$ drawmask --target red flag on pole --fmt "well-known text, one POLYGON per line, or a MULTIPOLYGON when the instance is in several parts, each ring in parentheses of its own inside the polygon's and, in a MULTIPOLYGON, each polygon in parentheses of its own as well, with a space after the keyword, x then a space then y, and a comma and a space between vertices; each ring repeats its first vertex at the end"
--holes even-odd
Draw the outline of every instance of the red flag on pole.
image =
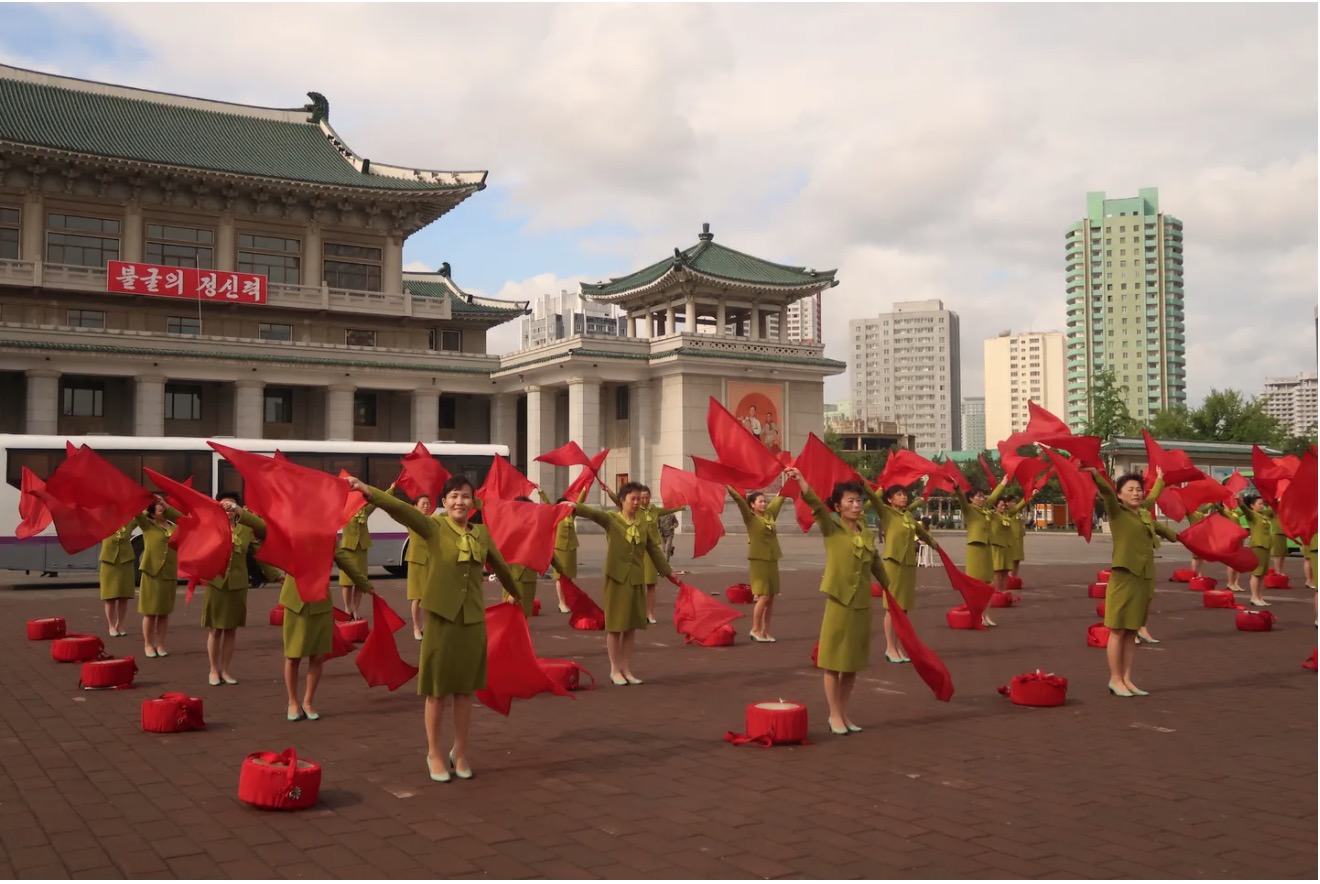
POLYGON ((961 594, 977 629, 984 628, 981 624, 983 614, 988 607, 995 590, 992 586, 959 570, 942 547, 937 550, 952 587, 961 594))
MULTIPOLYGON (((354 490, 350 490, 342 515, 341 525, 345 524, 361 509, 365 506, 367 502, 365 497, 359 492, 354 490)), ((346 479, 351 476, 346 470, 340 469, 338 476, 342 479, 346 479)))
POLYGON ((438 510, 440 494, 450 475, 440 462, 433 456, 422 442, 418 442, 413 451, 401 458, 402 470, 396 483, 397 487, 406 495, 415 500, 424 495, 429 497, 438 510))
MULTIPOLYGON (((856 470, 845 462, 814 433, 809 433, 808 439, 799 455, 793 459, 792 465, 800 471, 805 482, 822 498, 829 498, 836 484, 847 482, 856 482, 860 484, 863 480, 856 470)), ((795 500, 795 513, 799 526, 805 534, 815 522, 810 507, 801 497, 800 483, 795 480, 790 480, 784 483, 780 493, 795 500)))
POLYGON ((705 476, 698 470, 698 475, 711 481, 746 488, 762 488, 774 481, 784 469, 782 463, 731 413, 712 396, 709 400, 707 419, 708 434, 719 462, 745 473, 744 482, 729 482, 714 476, 705 476))
POLYGON ((499 454, 495 454, 492 465, 482 485, 476 492, 475 496, 482 501, 483 508, 488 501, 495 500, 511 501, 520 496, 530 496, 535 493, 536 486, 499 454))
POLYGON ((551 505, 504 499, 496 497, 488 500, 483 499, 483 520, 496 547, 507 561, 543 573, 549 568, 554 551, 557 524, 574 513, 572 505, 567 503, 551 505))
MULTIPOLYGON (((606 448, 589 458, 582 471, 569 485, 565 491, 564 498, 570 501, 577 501, 584 490, 590 487, 593 481, 599 480, 599 473, 611 449, 606 448)), ((602 481, 602 487, 606 487, 602 481)))
POLYGON ((226 572, 232 556, 232 530, 228 515, 220 503, 182 483, 177 482, 148 468, 143 471, 166 495, 173 505, 183 513, 177 524, 177 529, 169 539, 169 546, 176 550, 179 574, 188 578, 186 601, 190 601, 198 583, 208 581, 226 572))
POLYGON ((1078 436, 1073 434, 1062 420, 1048 411, 1029 401, 1030 420, 1023 436, 1027 444, 1043 444, 1066 451, 1080 459, 1083 466, 1102 469, 1103 463, 1100 458, 1101 440, 1096 436, 1078 436))
POLYGON ((66 442, 66 458, 46 481, 44 489, 33 488, 28 492, 45 505, 51 516, 62 548, 71 554, 90 548, 123 527, 155 499, 153 494, 125 475, 86 445, 76 448, 66 442))
POLYGON ((603 624, 605 619, 604 611, 582 590, 567 576, 560 575, 559 582, 560 589, 566 606, 570 608, 570 622, 583 619, 594 619, 603 624))
POLYGON ((1060 485, 1072 519, 1075 524, 1079 535, 1090 541, 1093 527, 1094 507, 1097 490, 1094 480, 1089 475, 1082 473, 1072 461, 1063 458, 1051 449, 1045 448, 1045 452, 1060 480, 1060 485))
POLYGON ((724 486, 701 479, 687 472, 663 465, 661 476, 661 496, 666 506, 686 506, 690 508, 694 532, 694 557, 701 557, 708 553, 725 533, 722 517, 726 490, 724 486))
POLYGON ((418 673, 418 668, 406 663, 400 655, 394 635, 404 624, 403 619, 396 614, 379 594, 372 593, 373 614, 371 631, 356 656, 355 663, 369 686, 385 686, 391 691, 395 691, 418 673))
POLYGON ((894 485, 911 485, 923 478, 940 471, 940 467, 932 461, 910 450, 900 449, 892 454, 887 460, 881 474, 876 478, 875 486, 882 490, 894 485))
POLYGON ((1196 524, 1178 533, 1178 541, 1198 558, 1222 563, 1239 572, 1250 572, 1258 566, 1253 550, 1243 546, 1243 542, 1249 535, 1249 531, 1233 520, 1216 513, 1212 513, 1196 524))
POLYGON ((745 615, 725 603, 685 583, 680 583, 674 609, 674 624, 677 632, 685 636, 687 642, 701 642, 721 627, 745 615))
POLYGON ((997 446, 1000 456, 1001 467, 1009 474, 1016 474, 1019 463, 1024 456, 1017 453, 1019 448, 1035 444, 1025 432, 1019 432, 1011 435, 1006 439, 999 442, 997 446))
POLYGON ((1301 458, 1299 466, 1286 490, 1282 492, 1276 511, 1284 533, 1304 546, 1317 534, 1317 462, 1316 449, 1313 445, 1301 458))
POLYGON ((995 476, 993 471, 985 459, 983 454, 978 454, 978 459, 986 476, 990 488, 994 488, 998 484, 999 480, 995 476))
POLYGON ((45 491, 45 483, 27 467, 23 465, 21 475, 21 491, 19 505, 20 524, 15 528, 15 536, 21 540, 38 534, 51 524, 52 516, 48 508, 33 492, 37 490, 45 491))
POLYGON ((535 653, 526 619, 520 606, 501 603, 486 608, 487 658, 487 684, 485 689, 476 691, 476 697, 483 705, 505 716, 510 715, 512 698, 529 699, 540 693, 548 693, 572 698, 570 692, 546 674, 535 653))
POLYGON ((889 606, 888 610, 897 637, 910 658, 914 668, 922 679, 933 691, 937 699, 947 702, 955 692, 950 674, 940 658, 920 641, 906 614, 896 602, 887 588, 881 588, 889 606))

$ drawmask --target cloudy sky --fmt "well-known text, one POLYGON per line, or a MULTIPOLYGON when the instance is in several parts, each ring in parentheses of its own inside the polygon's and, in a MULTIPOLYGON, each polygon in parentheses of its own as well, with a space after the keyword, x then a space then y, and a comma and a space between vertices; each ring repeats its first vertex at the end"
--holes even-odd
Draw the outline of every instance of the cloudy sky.
MULTIPOLYGON (((358 153, 381 162, 441 169, 489 169, 489 188, 408 242, 404 259, 419 270, 448 261, 460 286, 493 296, 525 298, 627 273, 694 243, 702 221, 730 246, 781 262, 839 269, 840 285, 826 294, 827 353, 845 359, 846 319, 886 310, 893 301, 936 297, 961 314, 965 396, 982 389, 982 340, 1004 330, 1063 330, 1064 230, 1083 215, 1088 190, 1130 197, 1143 186, 1160 187, 1161 207, 1185 222, 1189 397, 1194 405, 1212 387, 1257 391, 1265 377, 1315 369, 1317 277, 1317 13, 1314 4, 735 5, 181 5, 0 6, 0 62, 86 78, 263 106, 300 106, 308 89, 327 95, 335 128, 358 153)), ((512 325, 491 335, 491 350, 508 350, 518 338, 512 325)), ((847 397, 847 375, 827 381, 827 400, 847 397)))

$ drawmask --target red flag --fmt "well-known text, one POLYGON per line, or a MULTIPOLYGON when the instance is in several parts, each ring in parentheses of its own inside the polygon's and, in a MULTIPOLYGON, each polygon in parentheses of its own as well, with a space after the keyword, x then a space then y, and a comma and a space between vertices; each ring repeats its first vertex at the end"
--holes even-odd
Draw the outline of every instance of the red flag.
POLYGON ((1024 456, 1017 453, 1018 449, 1025 446, 1034 444, 1025 432, 1019 432, 1011 435, 1006 439, 999 442, 997 446, 1000 456, 1000 464, 1007 473, 1015 474, 1019 463, 1024 456))
POLYGON ((920 641, 906 614, 896 602, 887 589, 882 587, 882 591, 888 603, 888 611, 897 637, 910 658, 914 668, 922 679, 933 691, 937 699, 947 702, 955 692, 950 674, 941 660, 920 641))
POLYGON ((1301 457, 1299 466, 1286 490, 1280 495, 1277 514, 1284 533, 1305 546, 1317 534, 1317 463, 1316 450, 1314 446, 1301 457))
POLYGON ((680 583, 674 609, 674 624, 678 633, 684 635, 687 642, 702 642, 718 629, 745 615, 729 605, 685 583, 680 583))
POLYGON ((1241 475, 1239 471, 1235 470, 1224 482, 1224 486, 1234 497, 1250 486, 1248 480, 1241 475))
POLYGON ((561 575, 559 581, 560 589, 566 606, 570 608, 570 621, 581 619, 596 619, 603 623, 605 618, 603 610, 582 590, 568 577, 561 575))
POLYGON ((423 495, 430 497, 434 506, 439 509, 440 494, 450 475, 438 460, 434 458, 422 442, 418 442, 413 451, 401 459, 402 471, 396 483, 398 488, 415 501, 423 495))
POLYGON ((1095 483, 1091 476, 1082 473, 1072 461, 1066 460, 1050 449, 1046 448, 1045 452, 1058 476, 1063 494, 1078 533, 1089 542, 1091 538, 1093 524, 1094 506, 1097 491, 1095 483))
POLYGON ((1178 488, 1166 487, 1157 499, 1157 507, 1171 520, 1177 522, 1187 519, 1187 508, 1178 488))
POLYGON ((1252 452, 1253 481, 1261 496, 1271 507, 1277 507, 1277 501, 1281 492, 1279 487, 1280 483, 1292 477, 1293 472, 1283 458, 1275 460, 1266 455, 1257 445, 1253 445, 1252 452))
POLYGON ((179 483, 148 468, 143 471, 166 495, 173 505, 183 513, 168 544, 176 550, 179 574, 188 578, 186 602, 190 601, 198 583, 208 581, 225 573, 229 566, 232 554, 232 530, 228 515, 220 503, 185 484, 179 483))
POLYGON ((387 686, 390 691, 395 691, 417 674, 418 668, 406 663, 400 656, 394 633, 404 625, 404 621, 379 594, 372 593, 373 614, 372 626, 367 639, 361 647, 355 659, 356 665, 369 686, 387 686))
POLYGON ((937 548, 938 552, 952 587, 961 594, 967 607, 971 613, 975 628, 984 628, 981 624, 982 616, 989 605, 994 591, 992 586, 959 570, 942 548, 937 548))
MULTIPOLYGON (((359 491, 351 490, 347 498, 342 514, 341 526, 345 524, 361 509, 365 506, 367 502, 365 497, 359 491)), ((347 479, 351 476, 346 470, 340 469, 338 476, 342 479, 347 479)))
POLYGON ((583 491, 590 487, 591 483, 597 480, 605 460, 611 451, 607 447, 594 456, 590 457, 582 472, 571 482, 565 491, 564 498, 571 501, 577 501, 583 491))
POLYGON ((988 480, 989 487, 993 488, 998 485, 999 480, 995 476, 993 471, 985 459, 983 454, 978 454, 978 459, 988 480))
POLYGON ((483 520, 496 547, 507 561, 529 568, 540 574, 549 568, 554 551, 557 524, 574 513, 572 505, 567 503, 551 505, 511 500, 494 497, 483 501, 483 520))
MULTIPOLYGON (((802 474, 804 480, 821 498, 829 498, 836 484, 844 482, 863 482, 859 474, 813 433, 809 433, 808 439, 799 455, 794 459, 793 464, 802 474)), ((795 480, 788 480, 780 491, 783 496, 795 498, 795 512, 799 526, 803 532, 808 532, 815 521, 810 508, 801 497, 799 483, 795 480)))
POLYGON ((19 506, 20 523, 15 530, 15 536, 21 540, 38 534, 51 524, 52 516, 48 508, 33 492, 37 490, 45 491, 45 483, 27 467, 23 465, 21 475, 21 492, 19 506))
POLYGON ((1232 492, 1224 485, 1210 478, 1194 480, 1181 488, 1173 489, 1182 500, 1184 507, 1189 511, 1195 510, 1208 503, 1230 503, 1232 499, 1232 492))
POLYGON ((520 606, 511 604, 496 604, 486 609, 487 655, 487 685, 485 689, 476 691, 476 697, 483 705, 505 716, 509 716, 512 698, 529 699, 540 693, 550 693, 571 698, 570 692, 548 676, 541 666, 534 651, 526 619, 520 606))
POLYGON ((693 473, 700 479, 723 485, 731 485, 737 488, 747 489, 763 487, 765 483, 757 484, 762 477, 734 466, 693 455, 688 455, 693 462, 693 473))
POLYGON ((562 467, 579 466, 590 466, 591 460, 576 442, 571 440, 561 447, 534 457, 535 461, 562 467))
POLYGON ((292 463, 228 447, 215 442, 207 442, 237 469, 244 479, 248 505, 267 521, 267 535, 256 558, 282 569, 294 578, 300 598, 305 602, 324 601, 328 596, 329 584, 342 516, 350 490, 345 479, 292 463))
POLYGON ((939 464, 939 472, 932 474, 925 488, 925 495, 928 499, 935 491, 944 491, 952 493, 956 488, 966 492, 971 489, 971 484, 955 462, 946 459, 939 464))
POLYGON ((495 454, 492 465, 482 485, 476 492, 475 496, 482 501, 483 508, 488 501, 495 500, 511 501, 520 496, 530 496, 536 492, 536 486, 499 454, 495 454))
POLYGON ((687 506, 691 510, 694 532, 694 557, 701 557, 708 553, 725 533, 722 517, 726 490, 724 486, 701 479, 689 473, 664 465, 661 474, 661 496, 667 506, 687 506))
MULTIPOLYGON (((747 480, 741 485, 745 488, 762 488, 774 481, 784 469, 781 461, 726 409, 712 396, 708 404, 707 427, 709 436, 719 462, 742 471, 747 475, 747 480)), ((711 478, 721 484, 740 484, 711 478)))
POLYGON ((1104 466, 1100 458, 1101 440, 1096 436, 1075 436, 1061 419, 1044 409, 1029 401, 1030 420, 1023 436, 1027 444, 1043 444, 1066 451, 1079 458, 1084 466, 1100 469, 1104 466))
POLYGON ((123 527, 155 499, 153 494, 126 476, 86 445, 76 448, 66 442, 66 460, 59 465, 46 482, 44 489, 31 488, 29 493, 43 503, 51 515, 61 546, 71 554, 90 548, 123 527))
POLYGON ((1198 558, 1224 563, 1234 570, 1245 573, 1254 570, 1258 564, 1253 550, 1243 546, 1243 542, 1251 533, 1233 520, 1217 513, 1212 513, 1196 524, 1178 533, 1178 541, 1198 558))
POLYGON ((1144 427, 1142 431, 1148 458, 1149 468, 1146 475, 1146 490, 1148 491, 1154 486, 1156 468, 1162 468, 1165 483, 1169 485, 1178 485, 1205 478, 1205 474, 1193 465, 1187 453, 1181 449, 1165 450, 1150 434, 1144 427))
POLYGON ((1072 432, 1064 421, 1052 413, 1029 400, 1028 404, 1029 414, 1029 421, 1024 435, 1032 439, 1044 436, 1071 436, 1072 432))
POLYGON ((940 467, 932 461, 906 449, 899 449, 888 458, 883 470, 876 480, 875 485, 882 490, 894 485, 911 485, 925 477, 940 471, 940 467))

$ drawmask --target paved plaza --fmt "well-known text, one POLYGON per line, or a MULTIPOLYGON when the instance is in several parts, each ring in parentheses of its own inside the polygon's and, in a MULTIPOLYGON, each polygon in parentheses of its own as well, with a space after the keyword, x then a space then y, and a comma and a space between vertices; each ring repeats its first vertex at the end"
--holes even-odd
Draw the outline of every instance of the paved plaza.
MULTIPOLYGON (((610 686, 603 633, 574 632, 554 609, 552 584, 540 583, 543 614, 530 625, 539 655, 578 659, 604 685, 567 699, 544 696, 515 703, 508 719, 481 708, 473 714, 472 781, 431 784, 426 775, 420 701, 411 682, 396 693, 366 686, 349 657, 330 662, 318 698, 322 721, 290 723, 284 717, 280 630, 265 624, 277 589, 253 590, 233 672, 240 686, 209 687, 199 598, 175 611, 166 660, 143 660, 133 615, 128 638, 108 639, 112 653, 139 657, 136 690, 80 692, 76 665, 52 663, 47 643, 26 642, 22 622, 34 616, 63 616, 72 632, 104 632, 96 589, 84 581, 0 575, 0 632, 0 876, 24 878, 213 877, 267 878, 915 878, 1316 878, 1316 676, 1299 665, 1316 645, 1312 592, 1301 588, 1301 561, 1290 559, 1295 589, 1266 592, 1280 620, 1272 633, 1238 633, 1230 611, 1203 609, 1200 595, 1166 579, 1186 558, 1172 545, 1158 551, 1158 593, 1149 625, 1161 644, 1140 647, 1136 680, 1152 696, 1125 700, 1107 695, 1104 651, 1086 647, 1084 630, 1097 619, 1085 586, 1110 550, 1104 537, 1088 547, 1075 537, 1029 537, 1022 606, 995 612, 1000 628, 983 632, 950 631, 943 613, 958 602, 940 569, 922 569, 913 625, 951 670, 956 690, 950 703, 937 702, 909 666, 885 664, 879 627, 852 706, 863 733, 837 738, 828 731, 820 678, 809 659, 820 621, 820 539, 811 535, 785 539, 784 588, 774 619, 775 644, 753 644, 745 637, 751 607, 731 648, 686 647, 671 625, 673 587, 661 583, 660 623, 640 636, 636 670, 645 686, 610 686), (239 764, 249 752, 291 747, 325 768, 320 803, 300 813, 263 813, 237 801, 239 764), (721 740, 726 730, 741 731, 747 704, 780 697, 809 704, 812 743, 801 747, 735 747, 721 740), (172 735, 143 734, 139 726, 140 701, 176 689, 204 697, 207 731, 172 735), (1063 708, 1017 708, 995 692, 1014 675, 1038 667, 1070 678, 1069 701, 1063 708)), ((741 580, 742 537, 730 537, 707 559, 690 560, 690 538, 680 538, 677 563, 692 584, 713 592, 741 580)), ((582 586, 599 601, 601 537, 584 535, 582 586)), ((406 611, 402 580, 376 582, 395 610, 406 611)), ((416 659, 417 646, 406 629, 398 634, 405 659, 416 659)), ((960 561, 962 536, 941 538, 960 561)))

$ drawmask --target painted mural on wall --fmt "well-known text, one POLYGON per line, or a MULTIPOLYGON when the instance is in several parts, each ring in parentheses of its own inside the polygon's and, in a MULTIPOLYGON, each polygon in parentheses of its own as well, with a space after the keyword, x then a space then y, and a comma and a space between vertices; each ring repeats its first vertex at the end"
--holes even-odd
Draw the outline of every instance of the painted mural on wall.
POLYGON ((787 432, 784 422, 784 393, 782 385, 729 381, 727 385, 727 396, 726 407, 755 437, 771 451, 777 453, 781 451, 786 442, 787 432))

